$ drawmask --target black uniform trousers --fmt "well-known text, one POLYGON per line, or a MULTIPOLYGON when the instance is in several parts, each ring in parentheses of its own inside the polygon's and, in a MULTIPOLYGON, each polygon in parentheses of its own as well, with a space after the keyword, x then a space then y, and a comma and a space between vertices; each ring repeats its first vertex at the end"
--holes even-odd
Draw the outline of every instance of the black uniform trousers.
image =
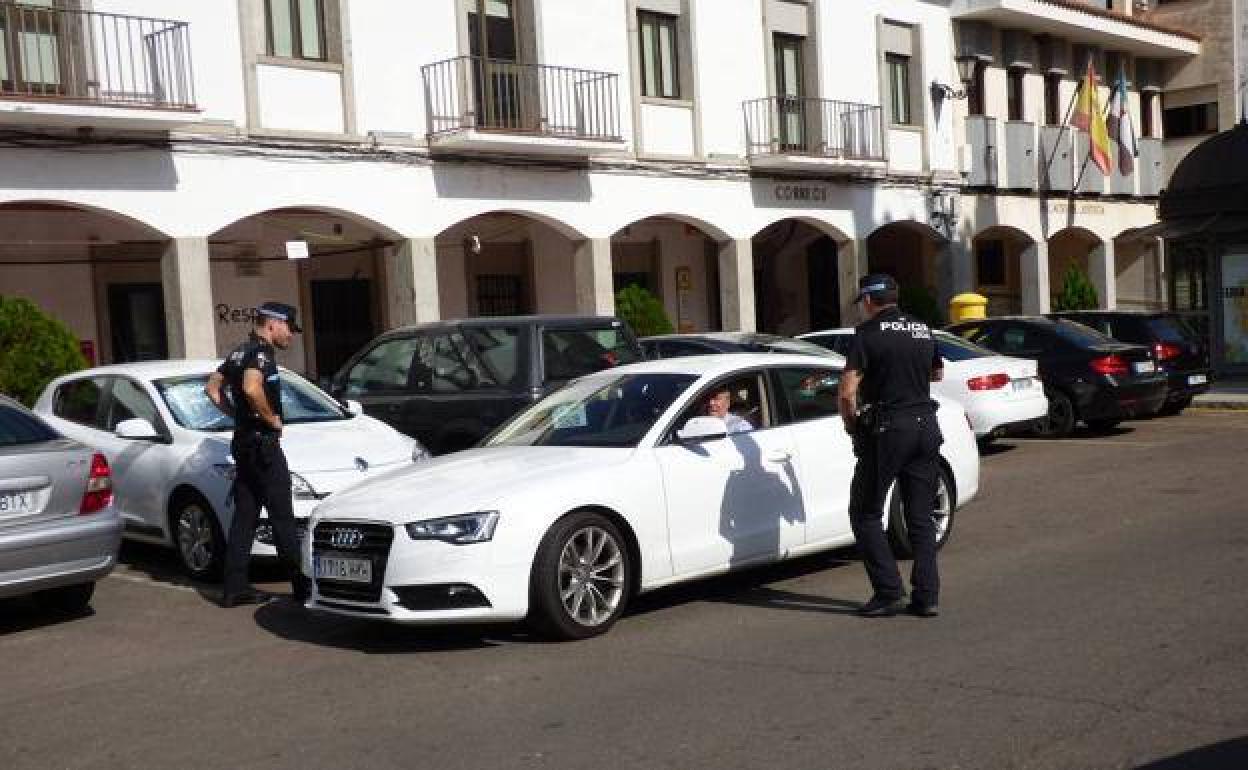
POLYGON ((879 429, 857 444, 861 446, 852 483, 849 511, 852 529, 875 595, 895 599, 904 596, 905 592, 896 561, 883 530, 884 503, 894 479, 903 503, 909 542, 914 555, 911 579, 913 601, 934 606, 938 602, 939 578, 936 560, 935 528, 932 516, 937 494, 939 470, 939 448, 943 441, 935 414, 924 413, 904 416, 881 416, 879 429))
POLYGON ((292 503, 292 482, 286 459, 277 435, 259 432, 236 433, 231 445, 237 474, 233 487, 234 509, 229 532, 224 569, 224 595, 229 596, 237 595, 249 589, 248 570, 257 522, 261 508, 267 512, 280 562, 289 572, 296 596, 303 599, 307 591, 307 580, 302 575, 292 503))

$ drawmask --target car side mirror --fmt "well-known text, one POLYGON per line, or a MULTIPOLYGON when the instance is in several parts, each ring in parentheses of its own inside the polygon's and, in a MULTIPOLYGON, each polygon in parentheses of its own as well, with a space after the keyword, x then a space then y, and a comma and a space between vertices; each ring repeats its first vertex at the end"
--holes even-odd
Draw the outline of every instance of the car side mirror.
POLYGON ((677 439, 682 442, 694 442, 722 438, 728 434, 727 424, 722 418, 707 416, 693 417, 676 434, 677 439))
POLYGON ((361 403, 355 400, 347 400, 344 402, 347 410, 352 416, 359 416, 364 414, 364 409, 361 403))
POLYGON ((148 420, 141 418, 132 418, 121 422, 115 427, 114 434, 119 438, 129 440, 136 440, 159 441, 162 437, 148 420))

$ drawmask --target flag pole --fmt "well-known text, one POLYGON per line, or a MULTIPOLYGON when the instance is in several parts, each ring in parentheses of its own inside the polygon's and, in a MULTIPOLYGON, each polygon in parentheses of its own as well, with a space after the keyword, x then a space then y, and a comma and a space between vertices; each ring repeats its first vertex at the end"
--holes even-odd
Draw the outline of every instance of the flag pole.
MULTIPOLYGON (((1091 133, 1089 129, 1089 145, 1088 152, 1084 159, 1078 175, 1073 184, 1070 192, 1069 190, 1069 197, 1073 199, 1077 191, 1088 164, 1091 158, 1093 148, 1091 138, 1091 133)), ((1113 99, 1118 87, 1116 82, 1109 95, 1103 117, 1108 119, 1113 103, 1113 99)))

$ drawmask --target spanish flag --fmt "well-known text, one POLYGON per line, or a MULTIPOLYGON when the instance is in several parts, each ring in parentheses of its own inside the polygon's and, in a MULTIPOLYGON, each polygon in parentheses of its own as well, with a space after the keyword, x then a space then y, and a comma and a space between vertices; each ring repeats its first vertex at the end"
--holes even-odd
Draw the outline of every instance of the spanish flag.
POLYGON ((1072 121, 1075 126, 1089 133, 1091 158, 1103 174, 1111 174, 1110 143, 1107 125, 1099 103, 1097 80, 1092 61, 1089 59, 1085 76, 1081 86, 1075 113, 1072 121))

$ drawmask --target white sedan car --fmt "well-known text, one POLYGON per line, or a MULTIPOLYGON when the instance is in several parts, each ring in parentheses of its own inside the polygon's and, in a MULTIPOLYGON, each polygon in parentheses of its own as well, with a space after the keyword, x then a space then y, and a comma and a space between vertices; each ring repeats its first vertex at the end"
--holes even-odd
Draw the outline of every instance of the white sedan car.
MULTIPOLYGON (((944 331, 934 330, 934 340, 945 365, 944 380, 932 384, 932 394, 956 401, 963 406, 978 439, 986 442, 1009 432, 1027 430, 1036 426, 1048 414, 1048 402, 1038 372, 1037 361, 1004 356, 944 331)), ((807 333, 799 337, 843 354, 847 353, 854 333, 852 327, 807 333)))
MULTIPOLYGON (((372 478, 322 503, 313 514, 303 562, 315 585, 309 605, 338 614, 416 624, 528 619, 556 638, 583 638, 607 631, 635 593, 748 565, 784 559, 854 542, 847 513, 854 458, 836 406, 840 365, 822 357, 779 354, 729 354, 645 362, 597 373, 573 382, 517 415, 477 448, 372 478), (732 412, 752 423, 753 431, 728 434, 724 419, 705 416, 708 397, 727 388, 732 412)), ((941 401, 938 418, 945 437, 935 519, 940 544, 949 538, 955 510, 978 492, 978 449, 961 407, 941 401)), ((886 509, 886 526, 904 543, 901 503, 894 494, 886 509)))
MULTIPOLYGON (((115 505, 121 512, 127 538, 174 546, 187 573, 200 580, 219 576, 232 509, 229 492, 235 474, 230 445, 233 422, 211 404, 204 392, 205 382, 220 362, 208 360, 148 362, 98 367, 56 379, 46 387, 33 409, 60 432, 103 453, 113 469, 115 505)), ((369 475, 405 466, 428 455, 418 443, 377 420, 361 415, 358 404, 341 405, 300 376, 281 370, 281 394, 286 427, 281 442, 292 471, 294 512, 301 532, 312 509, 324 498, 369 475)), ((262 518, 252 554, 274 555, 271 527, 262 518)))

